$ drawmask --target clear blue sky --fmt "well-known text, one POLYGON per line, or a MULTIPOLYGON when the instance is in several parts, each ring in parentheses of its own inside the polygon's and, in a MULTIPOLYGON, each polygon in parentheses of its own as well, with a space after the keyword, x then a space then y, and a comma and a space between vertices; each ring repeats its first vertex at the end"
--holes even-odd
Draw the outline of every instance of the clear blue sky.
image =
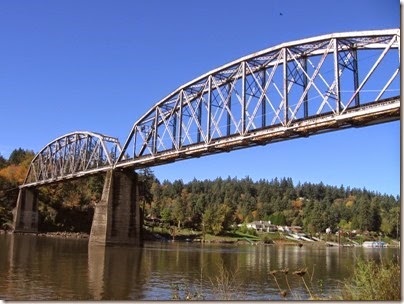
MULTIPOLYGON (((232 60, 281 43, 328 33, 361 30, 396 28, 400 27, 400 2, 396 0, 310 0, 306 1, 266 0, 215 0, 193 1, 178 0, 116 1, 43 0, 29 1, 2 0, 0 6, 0 154, 7 158, 12 150, 19 147, 37 152, 50 141, 67 133, 80 130, 94 131, 117 137, 124 143, 134 122, 157 102, 183 84, 232 60)), ((179 162, 169 165, 152 168, 157 178, 172 180, 213 179, 220 176, 242 178, 248 175, 255 180, 291 177, 294 182, 323 182, 329 185, 358 187, 395 195, 400 193, 400 121, 377 126, 341 131, 254 148, 179 162)))

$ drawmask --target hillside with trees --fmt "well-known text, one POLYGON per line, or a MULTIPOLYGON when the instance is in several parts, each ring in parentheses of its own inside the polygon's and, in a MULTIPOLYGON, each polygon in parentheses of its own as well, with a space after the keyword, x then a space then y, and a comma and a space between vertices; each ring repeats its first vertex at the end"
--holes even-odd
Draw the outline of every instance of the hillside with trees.
POLYGON ((23 183, 30 163, 35 154, 33 151, 25 150, 20 148, 14 150, 10 155, 8 160, 0 155, 0 229, 10 229, 12 224, 12 210, 16 203, 18 195, 18 186, 23 183))
POLYGON ((217 235, 229 230, 235 225, 260 220, 270 220, 273 225, 301 226, 308 233, 324 232, 329 227, 334 231, 339 229, 381 232, 386 235, 396 238, 399 233, 400 209, 400 198, 389 195, 384 195, 364 189, 353 189, 349 187, 324 185, 323 183, 315 184, 307 182, 294 185, 291 178, 277 178, 270 180, 263 179, 254 182, 251 178, 236 179, 228 177, 227 179, 218 178, 212 181, 207 180, 203 181, 194 180, 188 183, 178 180, 173 182, 165 181, 161 183, 155 178, 150 184, 150 195, 151 199, 145 206, 145 214, 161 219, 179 227, 186 227, 200 230, 203 226, 208 233, 217 235))
MULTIPOLYGON (((103 186, 104 176, 93 176, 85 179, 77 180, 41 187, 38 189, 38 195, 39 231, 60 231, 89 232, 91 228, 92 219, 96 202, 100 200, 103 186)), ((35 155, 33 151, 25 150, 19 148, 12 152, 8 160, 0 155, 0 229, 11 230, 13 221, 12 210, 16 204, 18 196, 18 186, 23 183, 31 161, 35 155)))
MULTIPOLYGON (((333 231, 340 229, 347 231, 357 229, 363 231, 374 231, 396 239, 400 233, 400 198, 372 191, 341 186, 332 186, 307 182, 294 184, 291 178, 262 179, 254 182, 249 176, 242 179, 228 177, 202 181, 195 179, 187 183, 180 180, 160 182, 149 168, 139 172, 141 203, 146 218, 153 218, 167 224, 181 228, 189 228, 216 235, 222 234, 241 224, 257 220, 269 220, 276 225, 301 226, 306 233, 312 234, 325 231, 329 226, 333 231)), ((39 231, 62 231, 89 232, 95 205, 100 199, 103 185, 103 176, 94 176, 87 178, 39 188, 39 231)), ((12 211, 17 200, 18 186, 22 183, 34 153, 20 148, 13 151, 8 160, 0 155, 0 229, 10 229, 12 222, 12 211)))

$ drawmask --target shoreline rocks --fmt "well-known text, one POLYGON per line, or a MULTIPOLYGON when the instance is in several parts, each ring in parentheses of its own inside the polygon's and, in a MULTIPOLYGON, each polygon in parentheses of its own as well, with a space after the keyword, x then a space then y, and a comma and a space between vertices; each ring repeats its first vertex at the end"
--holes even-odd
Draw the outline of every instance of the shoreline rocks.
POLYGON ((78 232, 48 232, 44 233, 37 233, 37 236, 53 237, 60 238, 69 238, 84 239, 88 239, 89 237, 90 236, 86 233, 78 232))
MULTIPOLYGON (((14 234, 21 234, 19 235, 27 234, 34 235, 42 237, 46 237, 65 238, 86 239, 90 238, 89 237, 89 234, 81 232, 74 232, 58 231, 56 232, 43 232, 31 233, 17 232, 14 234)), ((13 231, 9 230, 0 230, 0 235, 3 234, 13 234, 13 231)))

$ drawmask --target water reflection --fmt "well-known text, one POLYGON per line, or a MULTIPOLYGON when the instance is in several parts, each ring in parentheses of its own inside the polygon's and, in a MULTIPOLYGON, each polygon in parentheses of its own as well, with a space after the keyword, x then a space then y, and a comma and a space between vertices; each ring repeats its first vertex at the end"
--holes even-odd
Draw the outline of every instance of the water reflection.
MULTIPOLYGON (((236 276, 237 289, 234 294, 234 299, 257 300, 280 299, 278 288, 270 274, 271 271, 286 268, 290 269, 289 282, 293 289, 298 292, 301 299, 307 298, 307 293, 299 277, 291 274, 298 269, 307 266, 314 289, 320 279, 324 282, 323 294, 336 293, 340 282, 351 275, 355 259, 360 256, 377 259, 399 255, 399 249, 380 249, 320 247, 308 246, 259 246, 209 245, 186 243, 146 243, 144 247, 113 247, 89 246, 86 240, 48 238, 25 235, 0 235, 0 299, 17 300, 169 300, 173 296, 174 286, 179 286, 182 291, 200 292, 207 301, 221 299, 220 291, 217 287, 217 281, 222 279, 223 272, 236 276)), ((279 284, 284 284, 284 278, 279 278, 279 284)))
POLYGON ((94 300, 115 300, 130 299, 129 295, 136 299, 144 298, 142 291, 146 276, 145 267, 142 267, 141 248, 127 247, 105 247, 94 245, 89 245, 88 250, 88 266, 89 286, 94 300))
POLYGON ((86 256, 86 251, 82 244, 76 241, 66 242, 65 240, 41 238, 39 237, 19 235, 12 235, 8 236, 4 236, 2 241, 8 249, 8 269, 6 277, 0 283, 1 288, 4 284, 7 288, 4 298, 8 299, 23 300, 34 300, 39 299, 43 300, 72 299, 77 296, 82 299, 90 299, 91 297, 87 292, 86 284, 83 279, 83 268, 85 260, 81 257, 86 256))
POLYGON ((89 283, 89 287, 92 293, 94 300, 102 300, 104 285, 105 248, 98 246, 89 246, 88 250, 88 267, 89 283))

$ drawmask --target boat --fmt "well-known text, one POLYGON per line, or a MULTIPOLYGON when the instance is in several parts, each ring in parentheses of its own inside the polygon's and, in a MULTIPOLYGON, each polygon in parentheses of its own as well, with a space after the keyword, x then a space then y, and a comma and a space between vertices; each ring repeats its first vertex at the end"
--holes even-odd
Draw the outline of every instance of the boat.
POLYGON ((363 242, 362 246, 366 248, 380 248, 387 247, 387 244, 385 242, 381 241, 366 241, 364 242, 363 242))

